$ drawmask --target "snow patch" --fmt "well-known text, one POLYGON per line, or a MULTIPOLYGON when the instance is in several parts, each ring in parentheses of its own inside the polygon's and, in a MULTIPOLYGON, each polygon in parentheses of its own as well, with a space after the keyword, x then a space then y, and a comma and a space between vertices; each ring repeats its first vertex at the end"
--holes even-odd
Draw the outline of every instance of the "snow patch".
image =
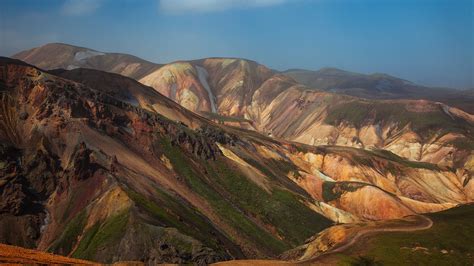
POLYGON ((71 70, 76 69, 81 67, 79 66, 73 65, 69 65, 65 68, 68 70, 71 70))
POLYGON ((170 97, 172 100, 176 102, 176 95, 177 89, 177 85, 178 84, 174 83, 171 86, 170 97))
POLYGON ((381 139, 383 139, 383 135, 382 128, 380 124, 377 124, 373 127, 375 127, 375 132, 377 136, 381 139))
POLYGON ((325 181, 332 182, 336 182, 335 180, 328 176, 317 170, 316 171, 319 177, 325 181))
POLYGON ((212 112, 215 113, 217 112, 216 105, 216 99, 211 90, 209 85, 207 81, 207 79, 209 75, 206 69, 202 67, 198 66, 196 66, 196 68, 200 82, 206 90, 208 93, 209 98, 212 112))
POLYGON ((442 106, 442 110, 454 120, 454 118, 449 109, 450 109, 449 107, 443 104, 442 106))
POLYGON ((105 54, 100 52, 89 50, 85 50, 87 51, 80 51, 76 53, 74 59, 75 61, 79 61, 84 60, 88 58, 100 55, 104 55, 105 54))
POLYGON ((41 226, 40 227, 40 232, 43 233, 45 229, 46 229, 50 222, 50 215, 48 211, 46 209, 46 215, 41 226))

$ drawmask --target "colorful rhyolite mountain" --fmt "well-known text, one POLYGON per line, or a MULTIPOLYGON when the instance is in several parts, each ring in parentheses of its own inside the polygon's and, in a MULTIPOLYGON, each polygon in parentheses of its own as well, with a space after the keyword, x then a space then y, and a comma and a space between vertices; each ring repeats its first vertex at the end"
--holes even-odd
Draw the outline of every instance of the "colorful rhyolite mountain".
MULTIPOLYGON (((440 103, 408 100, 368 100, 309 89, 290 78, 251 61, 236 59, 208 59, 157 66, 129 78, 111 72, 128 75, 110 67, 121 62, 96 63, 108 55, 82 48, 53 44, 21 54, 29 61, 38 65, 46 58, 55 64, 52 68, 69 66, 54 57, 56 53, 75 62, 74 66, 96 59, 94 69, 55 70, 47 72, 17 60, 2 58, 0 66, 0 242, 54 252, 62 255, 102 262, 139 260, 151 263, 207 263, 236 258, 273 258, 290 249, 300 250, 305 240, 313 236, 325 236, 334 223, 369 223, 447 209, 474 200, 472 131, 473 121, 472 115, 440 103), (41 57, 44 47, 53 53, 41 57), (61 52, 64 46, 71 50, 70 54, 61 52), (94 55, 87 57, 76 55, 80 52, 94 55), (209 120, 195 113, 207 115, 209 120)), ((136 69, 143 69, 149 63, 136 59, 136 69)))
MULTIPOLYGON (((252 61, 237 59, 213 58, 151 66, 149 62, 135 58, 133 63, 119 59, 132 57, 127 55, 107 54, 87 49, 61 44, 49 44, 44 46, 20 53, 14 57, 46 69, 67 68, 74 66, 82 66, 115 73, 131 77, 163 94, 191 111, 200 113, 214 120, 230 125, 256 130, 270 136, 311 145, 337 145, 369 149, 374 148, 385 149, 409 160, 433 163, 458 169, 474 170, 474 115, 442 103, 423 100, 369 100, 312 89, 300 84, 288 76, 271 70, 264 66, 252 61), (115 66, 133 65, 142 71, 131 73, 115 66)), ((433 91, 429 92, 408 82, 385 75, 378 74, 363 78, 356 74, 329 69, 317 72, 330 81, 326 83, 318 83, 322 89, 329 89, 331 85, 350 84, 356 87, 372 88, 387 83, 386 90, 401 95, 415 91, 419 94, 433 95, 433 91)), ((460 95, 459 99, 467 99, 464 95, 460 95)))
POLYGON ((268 258, 303 243, 305 239, 334 223, 396 218, 415 213, 442 210, 473 199, 473 181, 458 172, 432 164, 408 161, 389 152, 339 147, 314 147, 274 140, 254 132, 219 125, 195 115, 152 89, 125 77, 100 71, 79 69, 57 73, 67 79, 47 73, 18 61, 2 59, 2 94, 1 195, 0 242, 51 251, 64 255, 104 262, 122 260, 144 260, 150 262, 210 262, 235 258, 268 258))

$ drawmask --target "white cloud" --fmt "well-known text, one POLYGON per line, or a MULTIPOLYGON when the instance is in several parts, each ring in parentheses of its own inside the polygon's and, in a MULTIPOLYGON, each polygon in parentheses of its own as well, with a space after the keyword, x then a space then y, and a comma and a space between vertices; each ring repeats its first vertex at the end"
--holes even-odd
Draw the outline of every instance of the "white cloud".
POLYGON ((66 0, 62 6, 61 9, 61 13, 65 15, 76 16, 86 15, 90 14, 94 12, 101 7, 102 3, 102 0, 66 0))
POLYGON ((282 4, 290 0, 159 0, 159 6, 161 10, 167 13, 177 14, 178 13, 187 13, 191 12, 198 13, 214 12, 221 11, 238 8, 252 8, 272 6, 282 4))

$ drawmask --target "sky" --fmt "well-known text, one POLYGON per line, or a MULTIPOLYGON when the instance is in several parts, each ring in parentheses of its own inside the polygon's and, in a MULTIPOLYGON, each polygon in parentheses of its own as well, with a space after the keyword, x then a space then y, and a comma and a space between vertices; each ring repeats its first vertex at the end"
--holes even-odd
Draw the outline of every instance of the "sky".
POLYGON ((17 52, 52 42, 60 42, 86 47, 105 52, 129 53, 153 62, 160 63, 209 57, 238 57, 251 59, 277 70, 297 68, 315 70, 324 67, 334 67, 361 73, 386 73, 428 86, 463 88, 474 88, 474 0, 0 0, 0 56, 10 56, 17 52))

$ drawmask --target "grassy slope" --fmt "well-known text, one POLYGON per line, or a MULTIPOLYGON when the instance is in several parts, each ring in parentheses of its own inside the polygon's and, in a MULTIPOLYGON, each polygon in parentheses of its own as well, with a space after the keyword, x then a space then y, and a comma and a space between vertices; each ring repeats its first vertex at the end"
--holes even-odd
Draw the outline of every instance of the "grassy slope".
POLYGON ((342 121, 358 128, 362 127, 369 121, 374 124, 385 123, 392 121, 398 123, 399 129, 409 124, 414 131, 418 133, 428 133, 427 137, 441 129, 440 125, 443 125, 441 133, 453 132, 465 134, 473 129, 470 125, 463 125, 449 116, 440 109, 435 111, 425 112, 415 112, 407 110, 404 104, 384 102, 380 103, 372 101, 354 101, 337 105, 331 107, 325 120, 325 122, 331 125, 339 125, 342 121))
POLYGON ((276 255, 294 246, 303 243, 306 238, 330 225, 330 221, 306 207, 299 200, 298 196, 287 190, 275 187, 270 195, 236 170, 223 158, 219 158, 215 161, 208 161, 197 159, 191 160, 183 155, 182 151, 177 147, 171 146, 170 140, 163 139, 161 144, 167 157, 170 159, 178 173, 192 189, 205 198, 213 207, 215 211, 233 227, 248 239, 259 246, 264 247, 269 254, 276 255), (198 169, 198 164, 205 168, 207 174, 203 175, 198 169), (270 227, 274 227, 275 232, 271 232, 270 227), (276 235, 282 236, 280 240, 276 235), (260 223, 253 222, 256 220, 260 221, 260 223), (262 228, 262 224, 268 225, 262 228))
POLYGON ((98 250, 111 244, 119 241, 124 233, 127 225, 128 224, 129 214, 128 210, 126 210, 121 213, 115 216, 111 217, 102 224, 96 224, 86 231, 77 248, 72 255, 73 257, 78 258, 85 258, 89 259, 93 258, 98 250))
MULTIPOLYGON (((474 205, 471 204, 440 212, 426 215, 433 220, 434 223, 431 229, 419 231, 403 233, 386 233, 372 237, 364 247, 358 247, 351 251, 351 255, 357 254, 373 262, 377 262, 383 265, 472 265, 474 261, 474 205)), ((344 265, 361 265, 363 259, 352 257, 343 257, 339 264, 344 265)))

